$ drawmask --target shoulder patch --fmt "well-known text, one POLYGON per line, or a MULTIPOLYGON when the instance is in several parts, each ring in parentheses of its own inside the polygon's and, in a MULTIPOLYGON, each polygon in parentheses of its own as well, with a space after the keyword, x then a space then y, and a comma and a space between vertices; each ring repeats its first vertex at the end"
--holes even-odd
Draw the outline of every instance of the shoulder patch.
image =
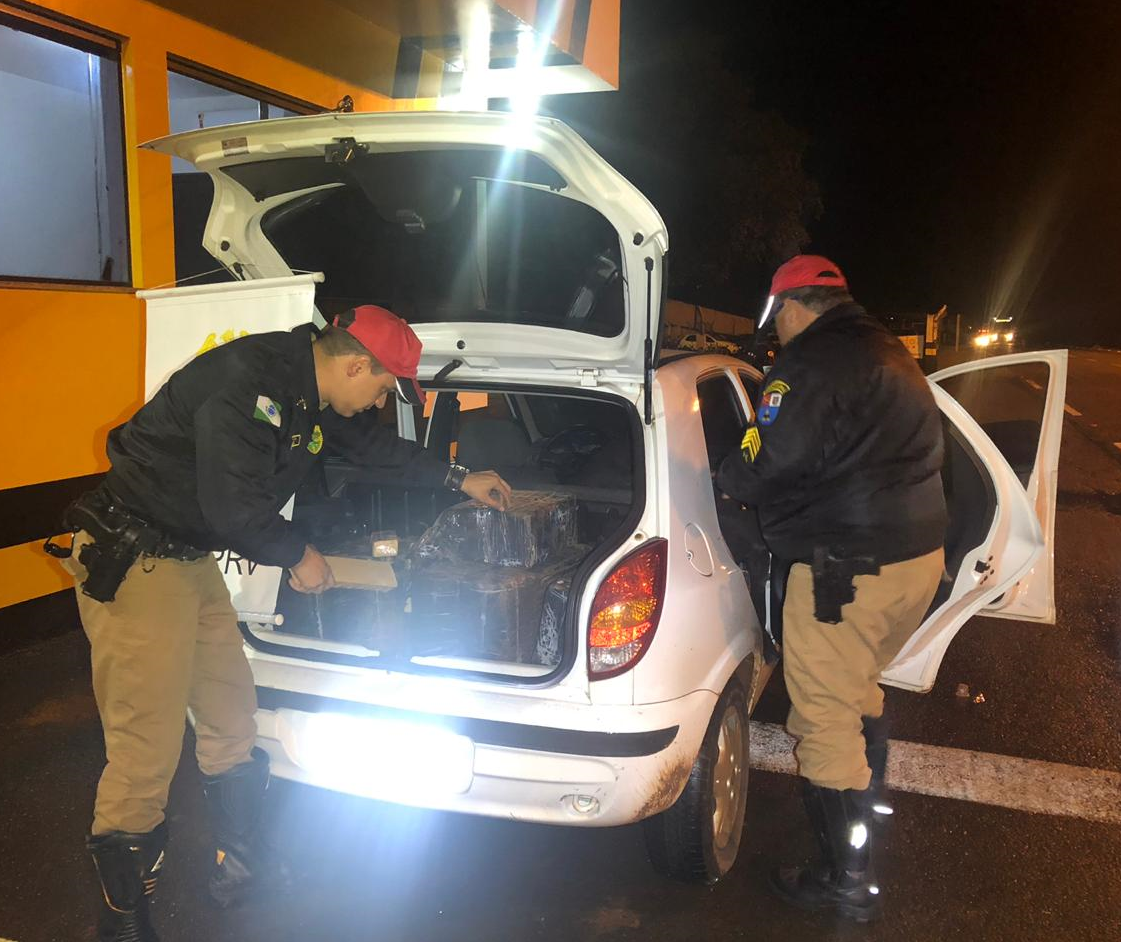
POLYGON ((266 422, 271 425, 278 428, 281 426, 281 407, 270 398, 262 395, 258 395, 252 418, 266 422))
POLYGON ((791 387, 786 383, 780 380, 774 380, 765 388, 761 398, 758 419, 759 425, 769 425, 773 423, 778 415, 784 396, 790 392, 791 387))
POLYGON ((324 439, 321 428, 317 423, 312 430, 310 441, 308 442, 307 449, 312 455, 317 455, 322 448, 324 439))

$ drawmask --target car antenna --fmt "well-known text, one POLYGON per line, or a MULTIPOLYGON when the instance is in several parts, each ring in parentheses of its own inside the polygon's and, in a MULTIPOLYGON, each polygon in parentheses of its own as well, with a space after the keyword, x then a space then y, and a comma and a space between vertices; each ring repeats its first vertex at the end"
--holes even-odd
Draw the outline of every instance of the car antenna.
POLYGON ((648 256, 644 259, 647 276, 646 283, 647 306, 646 319, 646 332, 644 346, 644 416, 646 425, 650 425, 652 421, 652 387, 654 367, 653 358, 653 342, 651 334, 652 308, 652 274, 654 265, 653 258, 648 256))

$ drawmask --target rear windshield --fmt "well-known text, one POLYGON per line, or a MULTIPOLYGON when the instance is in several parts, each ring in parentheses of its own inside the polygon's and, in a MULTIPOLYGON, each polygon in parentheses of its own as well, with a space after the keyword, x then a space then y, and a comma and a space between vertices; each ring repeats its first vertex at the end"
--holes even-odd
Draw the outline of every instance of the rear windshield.
MULTIPOLYGON (((511 175, 507 166, 480 158, 479 153, 431 152, 369 155, 332 169, 332 179, 322 179, 322 162, 314 165, 318 177, 307 177, 307 186, 329 184, 330 188, 296 198, 264 215, 262 230, 293 271, 322 271, 326 278, 316 297, 321 311, 327 317, 356 304, 375 303, 389 308, 412 322, 483 322, 548 326, 608 337, 623 332, 624 311, 620 247, 616 231, 598 211, 563 195, 563 180, 540 169, 511 175), (502 180, 481 174, 503 174, 502 180)), ((309 157, 298 160, 310 172, 309 157)), ((525 172, 524 161, 514 164, 525 172)))

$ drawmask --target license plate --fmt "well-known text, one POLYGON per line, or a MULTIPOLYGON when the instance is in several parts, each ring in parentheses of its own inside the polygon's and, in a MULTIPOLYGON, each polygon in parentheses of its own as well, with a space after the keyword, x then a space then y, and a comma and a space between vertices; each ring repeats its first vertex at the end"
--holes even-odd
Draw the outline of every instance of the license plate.
POLYGON ((293 729, 297 763, 322 784, 348 792, 375 797, 407 799, 428 795, 465 793, 470 787, 473 779, 474 743, 468 738, 433 725, 327 713, 295 713, 286 718, 293 729))

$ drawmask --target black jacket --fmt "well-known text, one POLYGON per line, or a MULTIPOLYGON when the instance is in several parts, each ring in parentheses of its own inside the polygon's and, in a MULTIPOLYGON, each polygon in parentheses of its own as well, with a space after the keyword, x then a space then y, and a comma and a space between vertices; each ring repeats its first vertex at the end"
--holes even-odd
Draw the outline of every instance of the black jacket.
POLYGON ((400 439, 391 429, 378 425, 376 409, 345 420, 328 407, 321 412, 311 348, 313 329, 310 323, 286 332, 255 334, 220 345, 183 366, 129 422, 110 431, 107 451, 112 466, 105 481, 109 489, 130 511, 201 550, 231 549, 256 563, 292 567, 302 558, 306 540, 279 513, 327 447, 360 465, 399 468, 415 484, 437 486, 445 481, 449 466, 428 454, 420 445, 400 439))
POLYGON ((825 547, 838 557, 870 556, 883 566, 934 551, 943 544, 947 516, 941 477, 943 446, 940 416, 925 376, 897 338, 856 304, 842 304, 828 311, 784 347, 764 383, 754 423, 750 425, 740 446, 723 461, 716 480, 723 491, 743 503, 757 508, 764 539, 777 559, 811 562, 815 547, 825 547))

